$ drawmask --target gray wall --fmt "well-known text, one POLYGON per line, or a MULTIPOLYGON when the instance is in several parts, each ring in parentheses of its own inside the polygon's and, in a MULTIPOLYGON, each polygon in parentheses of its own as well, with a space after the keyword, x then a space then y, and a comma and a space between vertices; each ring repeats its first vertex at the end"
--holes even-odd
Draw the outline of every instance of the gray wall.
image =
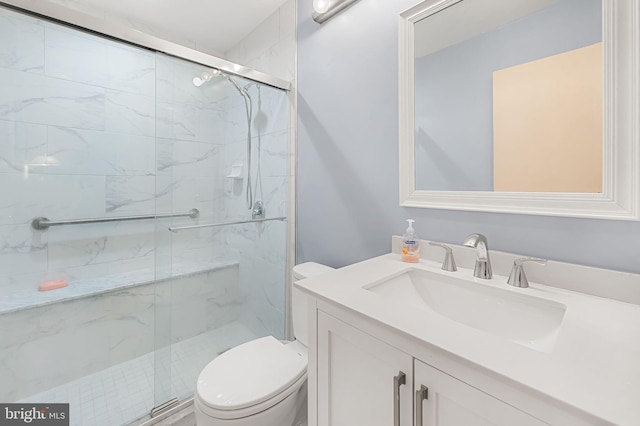
POLYGON ((398 182, 398 46, 397 31, 398 13, 415 4, 417 0, 362 0, 322 25, 311 20, 311 0, 299 0, 298 89, 298 164, 297 199, 298 207, 297 262, 315 261, 338 267, 389 252, 391 234, 402 234, 406 226, 405 218, 416 218, 416 228, 421 238, 459 244, 470 232, 481 232, 487 236, 492 249, 594 266, 640 273, 640 222, 613 221, 405 208, 399 207, 398 182))
MULTIPOLYGON (((502 69, 591 45, 602 40, 602 0, 564 0, 539 11, 457 44, 418 59, 416 63, 416 164, 416 188, 424 190, 493 190, 493 72, 502 69)), ((441 13, 456 10, 454 6, 441 13)))

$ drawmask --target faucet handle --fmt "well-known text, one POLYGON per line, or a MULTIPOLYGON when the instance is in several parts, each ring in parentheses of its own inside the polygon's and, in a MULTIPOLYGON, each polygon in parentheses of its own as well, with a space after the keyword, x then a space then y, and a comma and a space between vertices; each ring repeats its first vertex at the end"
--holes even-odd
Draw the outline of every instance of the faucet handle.
POLYGON ((514 260, 514 265, 520 266, 525 262, 533 262, 538 263, 542 265, 546 265, 547 260, 545 259, 533 258, 529 257, 527 258, 519 258, 514 260))
POLYGON ((543 259, 533 258, 519 258, 514 260, 514 263, 509 277, 507 282, 508 284, 516 287, 525 288, 529 287, 528 281, 524 272, 523 263, 528 262, 533 262, 538 263, 542 265, 546 264, 547 260, 543 259))
POLYGON ((446 252, 444 260, 441 269, 443 270, 452 272, 457 271, 457 269, 453 255, 452 248, 444 244, 432 242, 429 242, 429 245, 436 246, 443 248, 446 252))

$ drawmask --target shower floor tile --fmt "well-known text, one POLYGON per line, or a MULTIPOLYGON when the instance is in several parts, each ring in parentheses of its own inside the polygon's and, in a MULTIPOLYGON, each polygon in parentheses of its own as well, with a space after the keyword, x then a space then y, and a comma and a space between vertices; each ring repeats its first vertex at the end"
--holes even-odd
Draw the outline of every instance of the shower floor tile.
POLYGON ((153 352, 23 399, 17 402, 50 403, 70 403, 70 426, 114 426, 127 424, 148 414, 154 406, 154 386, 163 386, 162 378, 168 378, 168 370, 171 369, 171 396, 182 398, 193 394, 198 374, 206 364, 221 353, 233 347, 258 337, 240 322, 232 322, 209 332, 181 341, 171 346, 171 358, 161 350, 157 353, 153 352), (161 378, 158 384, 155 380, 156 369, 161 378))

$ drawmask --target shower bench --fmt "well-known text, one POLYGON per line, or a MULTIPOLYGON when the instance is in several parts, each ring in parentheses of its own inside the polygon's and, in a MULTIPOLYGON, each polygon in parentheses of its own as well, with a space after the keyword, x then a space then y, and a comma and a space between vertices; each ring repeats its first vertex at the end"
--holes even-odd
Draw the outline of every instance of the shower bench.
POLYGON ((21 294, 0 297, 0 377, 6 378, 0 393, 0 401, 14 401, 140 356, 172 343, 193 337, 237 320, 244 295, 239 286, 239 263, 232 259, 172 267, 170 271, 164 269, 124 273, 85 280, 72 281, 65 288, 44 292, 31 288, 21 294))

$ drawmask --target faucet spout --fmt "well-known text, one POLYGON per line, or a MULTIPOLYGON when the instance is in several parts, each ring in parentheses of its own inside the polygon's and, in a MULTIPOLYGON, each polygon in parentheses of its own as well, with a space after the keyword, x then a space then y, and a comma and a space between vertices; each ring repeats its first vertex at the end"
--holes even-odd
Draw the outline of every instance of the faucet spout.
POLYGON ((474 269, 474 276, 478 278, 487 279, 492 279, 492 273, 487 240, 485 236, 481 234, 475 233, 470 235, 464 240, 463 245, 469 247, 475 248, 477 257, 474 269))

